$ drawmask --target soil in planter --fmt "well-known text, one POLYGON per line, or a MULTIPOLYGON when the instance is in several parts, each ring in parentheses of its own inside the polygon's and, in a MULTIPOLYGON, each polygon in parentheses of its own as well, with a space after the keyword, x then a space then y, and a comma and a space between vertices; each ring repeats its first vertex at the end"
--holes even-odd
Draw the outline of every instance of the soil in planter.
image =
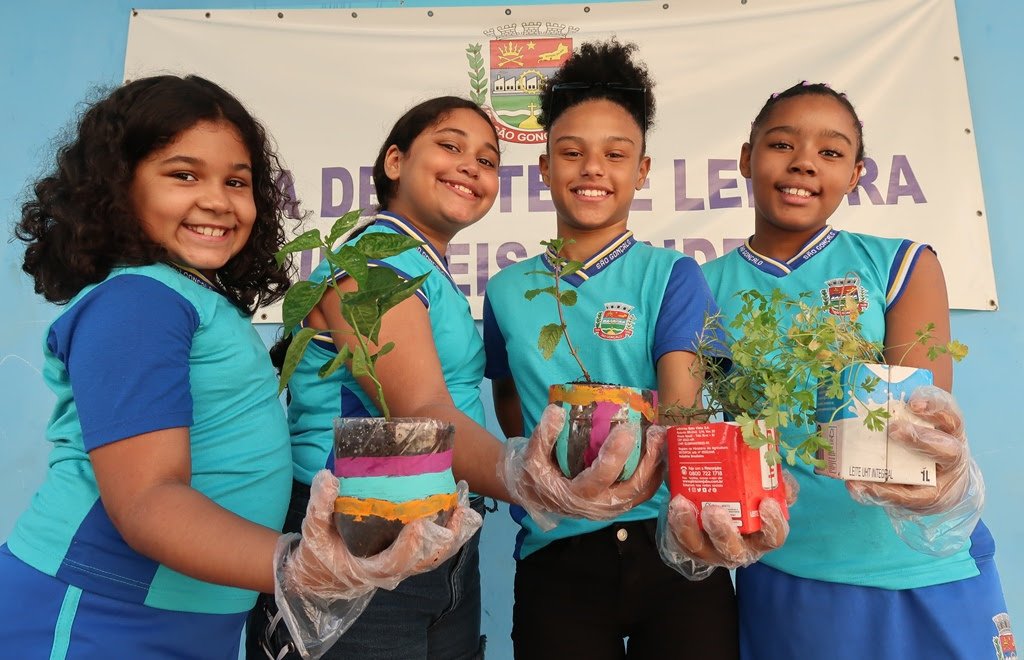
POLYGON ((427 418, 385 420, 381 418, 349 418, 335 420, 334 474, 341 479, 334 517, 335 525, 353 553, 358 556, 373 555, 387 548, 407 523, 420 518, 431 518, 439 524, 446 524, 457 503, 456 486, 451 470, 454 426, 427 418))

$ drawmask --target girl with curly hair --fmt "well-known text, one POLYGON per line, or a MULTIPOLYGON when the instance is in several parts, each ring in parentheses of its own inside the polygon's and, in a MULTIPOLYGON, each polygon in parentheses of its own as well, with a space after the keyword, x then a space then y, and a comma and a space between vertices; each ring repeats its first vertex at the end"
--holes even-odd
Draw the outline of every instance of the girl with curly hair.
MULTIPOLYGON (((353 561, 330 522, 338 483, 325 472, 315 484, 302 535, 280 535, 291 484, 291 459, 287 424, 277 397, 276 379, 264 346, 249 322, 255 307, 278 299, 287 287, 287 274, 273 259, 284 238, 281 213, 283 197, 275 182, 281 168, 263 128, 233 95, 201 77, 159 76, 126 83, 84 111, 73 136, 58 152, 55 170, 35 183, 15 233, 27 245, 23 269, 34 278, 36 291, 63 308, 44 334, 44 377, 57 398, 46 436, 53 444, 46 478, 0 552, 0 591, 32 595, 30 599, 4 598, 0 604, 0 648, 19 657, 237 658, 241 628, 258 592, 275 593, 283 608, 296 613, 288 622, 312 646, 341 632, 303 628, 317 609, 336 622, 355 618, 354 604, 375 585, 421 571, 452 554, 459 547, 451 530, 412 524, 392 548, 366 562, 353 561)), ((464 510, 450 527, 458 532, 464 510)))
MULTIPOLYGON (((567 239, 562 256, 584 264, 580 272, 564 276, 562 286, 576 294, 576 304, 563 310, 568 327, 580 329, 572 337, 596 382, 658 390, 661 402, 691 404, 699 390, 694 351, 706 314, 717 309, 696 261, 678 252, 649 246, 635 238, 627 225, 635 191, 643 188, 651 163, 645 147, 655 110, 654 85, 645 65, 632 59, 637 46, 614 41, 586 43, 544 84, 541 122, 548 132, 547 148, 539 160, 541 175, 551 190, 558 237, 567 239), (608 302, 629 310, 631 332, 609 337, 596 332, 595 321, 608 302)), ((516 658, 664 658, 681 656, 725 659, 738 657, 737 613, 728 571, 719 570, 702 582, 689 582, 662 562, 656 541, 656 522, 667 493, 658 470, 651 476, 653 497, 613 519, 566 519, 549 531, 530 513, 514 506, 513 516, 522 528, 517 538, 513 639, 516 658)), ((501 427, 511 437, 542 425, 549 385, 578 379, 579 368, 564 341, 547 361, 535 347, 539 330, 552 320, 523 299, 524 290, 550 287, 551 254, 543 254, 506 268, 488 282, 484 314, 487 374, 493 381, 495 405, 501 427)))

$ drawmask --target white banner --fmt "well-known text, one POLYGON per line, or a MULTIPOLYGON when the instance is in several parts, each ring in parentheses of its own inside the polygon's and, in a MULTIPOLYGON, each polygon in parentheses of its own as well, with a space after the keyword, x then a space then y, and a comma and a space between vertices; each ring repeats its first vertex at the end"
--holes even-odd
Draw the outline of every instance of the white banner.
MULTIPOLYGON (((702 261, 724 254, 753 231, 752 195, 736 164, 751 121, 770 94, 805 79, 848 92, 864 123, 868 171, 833 218, 835 227, 926 242, 936 248, 945 269, 951 306, 963 309, 996 309, 997 302, 983 197, 953 0, 774 0, 770 3, 715 3, 699 0, 663 2, 439 8, 286 10, 139 10, 132 13, 125 67, 126 78, 170 72, 202 74, 234 92, 261 118, 276 138, 300 204, 290 214, 324 226, 352 208, 368 208, 375 202, 370 175, 373 160, 392 123, 412 104, 443 93, 472 97, 492 114, 503 140, 499 198, 486 218, 457 235, 448 250, 451 270, 478 315, 487 278, 506 265, 540 250, 539 241, 552 236, 556 227, 550 197, 536 168, 546 135, 535 125, 535 88, 580 42, 612 36, 635 42, 657 83, 657 119, 648 137, 652 166, 648 187, 637 194, 629 224, 640 239, 681 250, 702 261)), ((306 254, 299 265, 305 275, 320 257, 306 254)), ((277 309, 257 314, 257 321, 278 321, 277 309)))

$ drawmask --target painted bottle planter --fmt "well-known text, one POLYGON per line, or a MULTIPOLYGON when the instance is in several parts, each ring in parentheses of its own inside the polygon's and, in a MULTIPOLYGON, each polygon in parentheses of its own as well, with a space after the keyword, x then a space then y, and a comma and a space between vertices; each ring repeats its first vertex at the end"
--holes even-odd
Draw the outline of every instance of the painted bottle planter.
MULTIPOLYGON (((669 496, 682 495, 695 504, 699 512, 709 505, 722 506, 728 510, 740 534, 752 533, 761 530, 759 507, 764 498, 776 499, 788 519, 785 491, 780 475, 778 464, 769 465, 765 457, 773 445, 767 444, 755 449, 744 441, 740 427, 734 421, 668 427, 666 434, 669 496)), ((765 430, 768 437, 774 438, 774 430, 765 430)))
POLYGON ((572 479, 594 461, 613 427, 623 423, 634 423, 638 429, 633 450, 625 465, 620 479, 628 479, 634 472, 642 454, 647 430, 656 418, 656 393, 652 390, 592 383, 573 383, 549 386, 549 403, 559 405, 566 411, 566 422, 556 441, 554 451, 556 460, 563 473, 572 479))
POLYGON ((355 556, 371 556, 387 548, 407 523, 420 518, 431 518, 441 526, 447 523, 457 504, 456 485, 451 469, 454 440, 454 425, 427 418, 384 419, 380 418, 335 418, 334 474, 341 480, 334 510, 334 524, 355 556))
POLYGON ((905 402, 917 387, 933 384, 932 373, 926 369, 871 363, 849 365, 839 374, 844 398, 838 399, 829 396, 825 386, 818 386, 816 418, 822 435, 831 445, 831 450, 819 450, 818 457, 826 462, 825 468, 814 468, 818 474, 840 479, 932 486, 936 485, 934 461, 897 443, 890 443, 888 439, 888 420, 907 419, 918 424, 930 425, 911 413, 905 402), (886 409, 890 416, 882 430, 871 430, 863 423, 867 412, 880 408, 886 409))

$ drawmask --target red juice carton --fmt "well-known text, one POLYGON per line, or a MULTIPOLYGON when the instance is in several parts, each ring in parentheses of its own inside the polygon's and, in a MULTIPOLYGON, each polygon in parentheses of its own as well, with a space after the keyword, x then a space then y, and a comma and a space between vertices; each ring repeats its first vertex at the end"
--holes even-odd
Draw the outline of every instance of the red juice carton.
POLYGON ((825 460, 825 467, 815 467, 816 473, 839 479, 935 486, 935 461, 888 439, 888 424, 895 419, 906 419, 918 424, 932 426, 909 411, 907 400, 917 387, 932 384, 932 373, 926 369, 880 364, 863 363, 848 366, 839 374, 844 398, 838 399, 828 396, 825 385, 818 385, 816 420, 823 436, 831 445, 831 449, 818 451, 818 458, 825 460), (864 423, 867 412, 884 408, 890 415, 881 430, 871 430, 864 423))
MULTIPOLYGON (((667 433, 668 481, 671 496, 682 495, 695 504, 700 512, 709 505, 718 505, 729 511, 734 523, 742 535, 761 530, 761 522, 758 507, 765 497, 777 499, 788 520, 785 492, 777 464, 770 466, 765 458, 774 445, 770 443, 756 449, 746 444, 739 426, 734 421, 668 427, 667 433)), ((775 438, 774 429, 766 432, 770 438, 775 438)))

